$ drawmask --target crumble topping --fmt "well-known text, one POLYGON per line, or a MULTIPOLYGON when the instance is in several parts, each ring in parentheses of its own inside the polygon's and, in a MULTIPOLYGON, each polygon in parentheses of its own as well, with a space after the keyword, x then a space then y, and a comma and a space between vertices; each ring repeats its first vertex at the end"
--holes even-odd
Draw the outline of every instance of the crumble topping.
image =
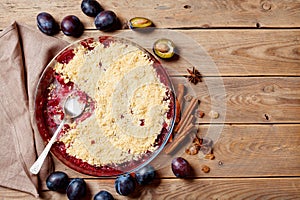
POLYGON ((119 164, 133 159, 137 159, 144 153, 155 150, 155 142, 165 124, 170 125, 170 120, 166 117, 169 110, 168 89, 160 80, 153 66, 153 62, 147 55, 147 54, 135 46, 122 43, 122 42, 115 41, 106 46, 99 42, 94 42, 90 44, 94 49, 90 50, 80 45, 72 52, 76 55, 67 63, 57 63, 54 68, 55 72, 61 75, 65 83, 72 82, 81 90, 85 92, 89 97, 95 101, 95 109, 90 117, 82 121, 75 121, 70 126, 71 128, 60 136, 59 140, 65 144, 67 153, 92 165, 99 166, 109 164, 119 164))

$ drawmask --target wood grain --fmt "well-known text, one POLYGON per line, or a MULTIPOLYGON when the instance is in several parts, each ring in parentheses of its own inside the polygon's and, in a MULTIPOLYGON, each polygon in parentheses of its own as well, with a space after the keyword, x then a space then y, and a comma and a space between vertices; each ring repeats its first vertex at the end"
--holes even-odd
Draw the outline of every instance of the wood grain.
MULTIPOLYGON (((114 180, 110 179, 106 180, 105 179, 99 180, 87 180, 88 189, 88 193, 85 199, 92 199, 93 195, 94 195, 101 190, 107 190, 117 199, 194 199, 212 199, 217 200, 238 199, 242 200, 247 199, 270 199, 274 200, 289 199, 299 199, 300 193, 300 178, 262 178, 258 179, 246 178, 215 178, 213 179, 178 180, 168 179, 155 180, 151 185, 143 187, 138 187, 133 195, 126 197, 118 195, 114 189, 114 180)), ((3 199, 19 199, 34 200, 35 198, 25 193, 17 192, 0 187, 0 197, 3 199)), ((67 198, 65 194, 60 194, 56 192, 48 191, 42 191, 40 199, 55 200, 59 199, 63 200, 67 198)))
POLYGON ((237 30, 233 29, 229 30, 173 30, 157 29, 147 34, 142 34, 138 32, 130 31, 125 31, 115 34, 118 36, 126 37, 142 46, 152 52, 152 47, 154 42, 162 37, 166 37, 172 40, 175 44, 178 50, 179 57, 172 61, 162 61, 163 65, 169 69, 170 74, 175 75, 187 74, 186 68, 194 66, 199 69, 203 76, 227 76, 278 75, 300 75, 300 34, 299 30, 245 30, 237 30))
MULTIPOLYGON (((201 154, 191 156, 184 153, 184 151, 191 143, 191 137, 187 137, 186 141, 184 141, 174 154, 168 155, 161 153, 159 157, 152 163, 158 170, 158 176, 161 178, 174 178, 170 165, 171 161, 174 157, 181 156, 187 159, 190 163, 194 171, 193 177, 203 178, 214 177, 276 177, 299 176, 300 172, 300 134, 300 125, 224 125, 199 125, 200 137, 213 137, 213 135, 218 135, 217 139, 213 148, 216 159, 212 160, 206 160, 202 158, 201 154), (201 166, 205 164, 210 167, 211 171, 206 174, 201 171, 201 166), (220 131, 218 134, 216 130, 220 131)), ((59 161, 55 159, 56 170, 64 171, 71 177, 78 177, 95 178, 97 177, 86 176, 72 170, 64 165, 59 161)))
MULTIPOLYGON (((203 75, 222 76, 260 76, 273 75, 277 76, 300 75, 300 32, 291 30, 227 30, 198 31, 194 30, 181 32, 197 41, 212 59, 218 68, 219 74, 202 72, 203 75)), ((208 67, 201 59, 198 65, 195 65, 200 69, 208 67)), ((186 73, 186 70, 180 71, 179 74, 186 73)), ((182 47, 185 49, 188 47, 182 47)))
MULTIPOLYGON (((300 30, 245 30, 227 29, 225 30, 156 30, 151 32, 151 34, 143 34, 129 30, 125 31, 119 31, 112 33, 105 33, 98 31, 85 31, 82 38, 104 35, 113 35, 127 38, 137 43, 152 52, 152 46, 155 41, 162 37, 168 37, 174 41, 179 50, 179 55, 178 59, 171 61, 166 61, 160 60, 164 66, 168 69, 169 74, 174 75, 183 75, 187 74, 186 68, 192 68, 193 65, 201 72, 203 76, 300 76, 300 30)), ((68 37, 60 33, 56 37, 70 42, 78 41, 78 38, 68 37)))
MULTIPOLYGON (((158 28, 179 28, 218 27, 300 27, 300 0, 293 1, 285 0, 262 1, 258 0, 250 1, 241 1, 237 0, 231 1, 206 0, 200 1, 196 0, 182 1, 176 1, 168 0, 162 1, 158 0, 146 1, 100 1, 100 3, 105 9, 115 11, 124 24, 131 18, 139 16, 147 17, 153 21, 158 28)), ((16 20, 27 23, 35 26, 37 14, 42 11, 46 11, 53 14, 57 21, 61 21, 64 16, 72 14, 78 16, 84 24, 87 29, 95 28, 93 22, 93 18, 88 17, 83 14, 80 7, 81 0, 71 1, 73 0, 57 1, 50 1, 2 0, 0 4, 0 19, 1 23, 0 30, 9 25, 12 20, 16 20)))
MULTIPOLYGON (((148 34, 143 34, 129 30, 125 31, 119 31, 111 33, 106 33, 98 31, 85 31, 83 35, 79 38, 75 38, 66 36, 61 33, 55 36, 56 37, 70 42, 74 42, 81 38, 91 37, 103 35, 113 35, 128 38, 133 41, 152 52, 152 46, 155 41, 163 36, 168 35, 168 37, 174 41, 179 50, 179 55, 178 59, 171 61, 166 61, 160 60, 164 66, 168 69, 169 74, 177 76, 187 74, 186 69, 194 66, 201 72, 203 76, 300 76, 300 30, 249 30, 245 29, 239 30, 233 29, 225 30, 156 30, 148 34)), ((36 29, 35 25, 31 26, 36 29)))
MULTIPOLYGON (((118 199, 287 199, 300 199, 300 116, 300 0, 244 0, 223 0, 199 0, 175 1, 169 0, 135 1, 99 1, 105 9, 115 11, 125 29, 127 21, 132 17, 141 16, 151 19, 159 29, 152 30, 151 34, 143 34, 129 30, 123 30, 110 33, 106 33, 95 30, 93 19, 84 15, 80 8, 81 0, 50 1, 2 0, 0 4, 0 32, 15 19, 36 29, 36 15, 42 11, 50 12, 59 23, 67 15, 73 14, 79 17, 87 30, 80 38, 72 38, 59 33, 55 37, 71 42, 87 37, 103 35, 115 35, 128 38, 152 52, 152 46, 155 40, 165 36, 172 39, 178 48, 179 56, 171 61, 161 61, 171 75, 175 84, 182 83, 189 86, 187 93, 198 97, 202 101, 199 107, 205 114, 204 118, 198 119, 199 135, 213 138, 215 142, 213 149, 215 160, 206 160, 200 155, 188 156, 183 151, 190 145, 192 136, 188 136, 174 155, 160 154, 152 164, 156 166, 158 175, 153 184, 145 187, 138 187, 134 195, 128 198, 119 196, 114 189, 114 178, 100 178, 84 175, 69 169, 54 157, 55 169, 66 172, 71 178, 82 177, 87 181, 89 190, 88 200, 101 189, 109 191, 118 199), (189 180, 175 179, 170 167, 171 160, 177 156, 181 156, 189 160, 194 172, 189 180), (186 69, 195 66, 203 74, 203 81, 195 86, 188 83, 183 76, 187 74, 186 69), (220 114, 219 119, 211 119, 208 114, 212 109, 220 114), (203 173, 200 168, 204 163, 212 170, 208 173, 203 173)), ((0 187, 0 199, 35 199, 31 195, 0 187)), ((39 199, 67 199, 66 195, 43 190, 39 199)), ((41 184, 45 189, 45 183, 41 184)))
POLYGON ((201 110, 205 113, 204 117, 197 120, 198 123, 280 123, 299 123, 300 119, 297 113, 300 113, 300 77, 280 77, 276 78, 268 77, 211 77, 203 78, 203 82, 201 82, 196 85, 189 83, 186 78, 180 77, 173 77, 172 80, 175 85, 181 83, 185 85, 187 89, 186 95, 192 95, 198 97, 201 102, 199 108, 201 110), (219 113, 219 118, 213 119, 208 115, 211 110, 215 111, 219 113))

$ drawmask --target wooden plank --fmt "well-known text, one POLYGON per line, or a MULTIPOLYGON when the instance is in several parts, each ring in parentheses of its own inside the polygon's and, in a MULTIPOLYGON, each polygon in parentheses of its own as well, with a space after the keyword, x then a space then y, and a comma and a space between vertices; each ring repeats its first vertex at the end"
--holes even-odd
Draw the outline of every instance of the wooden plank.
MULTIPOLYGON (((98 31, 85 31, 81 38, 91 37, 103 35, 113 35, 127 38, 137 43, 151 52, 153 44, 157 39, 164 37, 172 39, 179 50, 179 57, 172 61, 166 61, 160 60, 167 69, 171 75, 182 75, 187 73, 186 68, 190 68, 194 65, 205 76, 296 76, 300 76, 300 30, 241 30, 233 29, 229 30, 155 30, 148 34, 142 34, 131 30, 125 31, 120 31, 113 33, 105 33, 98 31)), ((55 37, 71 42, 77 41, 79 38, 68 37, 61 33, 55 37)))
POLYGON ((300 117, 298 117, 298 113, 300 113, 300 77, 281 77, 277 78, 265 77, 222 77, 224 78, 217 77, 203 78, 203 82, 201 82, 196 85, 189 83, 186 78, 180 77, 173 77, 172 80, 175 86, 179 83, 183 83, 187 89, 186 95, 192 95, 198 97, 201 101, 199 108, 201 110, 205 113, 204 117, 200 119, 198 117, 197 122, 202 123, 286 123, 299 123, 300 117), (215 111, 219 113, 219 117, 215 120, 209 116, 209 111, 215 111))
MULTIPOLYGON (((172 159, 178 156, 185 157, 191 165, 194 172, 193 177, 203 178, 216 177, 274 177, 299 176, 300 172, 300 151, 299 147, 300 143, 300 124, 295 125, 227 125, 223 126, 219 125, 200 125, 200 137, 204 136, 212 138, 217 135, 213 149, 215 156, 215 160, 205 160, 200 154, 191 156, 185 154, 184 150, 191 145, 191 137, 187 135, 187 140, 183 142, 177 151, 170 155, 166 155, 162 152, 156 160, 152 163, 158 171, 158 177, 163 178, 174 178, 170 165, 172 159), (202 165, 207 165, 212 170, 208 173, 204 173, 200 170, 202 165), (218 133, 214 132, 216 130, 222 130, 218 133)), ((64 165, 55 158, 55 170, 65 171, 71 177, 76 177, 97 178, 95 177, 87 176, 74 171, 64 165)))
MULTIPOLYGON (((194 66, 199 68, 203 75, 210 76, 252 76, 269 75, 300 76, 300 34, 299 30, 241 30, 208 30, 206 31, 190 30, 179 32, 194 39, 202 48, 202 54, 206 53, 206 56, 195 65, 194 66), (208 70, 205 68, 213 67, 207 60, 209 55, 217 67, 219 72, 217 73, 208 70)), ((188 52, 192 50, 182 42, 179 44, 181 48, 188 52)), ((181 75, 187 72, 181 68, 175 70, 181 75)), ((192 59, 197 61, 197 59, 191 56, 187 56, 187 60, 192 59)), ((178 66, 185 66, 184 64, 178 66)))
MULTIPOLYGON (((220 200, 225 199, 272 199, 276 200, 287 199, 299 199, 300 193, 300 178, 245 178, 247 179, 239 178, 216 178, 212 179, 200 179, 190 180, 168 179, 156 180, 150 185, 143 187, 137 187, 134 193, 130 197, 125 197, 117 194, 114 188, 114 179, 104 180, 86 180, 88 188, 88 193, 86 199, 92 199, 95 194, 101 190, 107 190, 117 199, 216 199, 220 200)), ((0 196, 3 199, 23 199, 34 200, 35 198, 27 194, 0 187, 0 196)), ((67 199, 66 195, 51 191, 42 191, 40 199, 54 200, 59 199, 63 200, 67 199)))
MULTIPOLYGON (((124 24, 132 17, 143 16, 149 18, 160 28, 176 28, 187 27, 191 28, 204 27, 300 27, 300 0, 291 1, 287 0, 282 1, 278 0, 274 1, 261 1, 257 0, 251 1, 242 1, 238 0, 230 1, 207 0, 201 1, 196 0, 182 1, 177 1, 167 0, 163 1, 157 0, 143 2, 135 0, 136 1, 99 1, 105 9, 115 11, 124 24)), ((62 20, 64 16, 72 14, 78 16, 84 24, 87 29, 94 28, 93 19, 84 15, 81 10, 80 6, 81 0, 74 1, 70 0, 60 1, 41 1, 11 0, 2 0, 0 6, 0 13, 1 29, 8 25, 12 20, 16 20, 30 24, 35 26, 36 20, 36 15, 43 10, 53 14, 58 21, 62 20)))
POLYGON ((128 38, 137 43, 151 52, 153 43, 158 39, 162 37, 168 37, 174 41, 179 50, 179 55, 178 59, 171 61, 166 61, 160 60, 171 75, 182 75, 187 73, 186 68, 190 68, 194 66, 199 69, 203 76, 296 76, 300 76, 300 31, 288 29, 286 30, 255 30, 233 29, 229 30, 156 30, 148 34, 143 34, 129 30, 125 31, 120 31, 112 33, 105 33, 98 31, 85 31, 83 35, 79 38, 75 38, 66 36, 61 33, 55 36, 56 37, 70 42, 74 42, 81 38, 91 37, 103 35, 113 35, 128 38))
MULTIPOLYGON (((203 159, 201 154, 195 156, 185 155, 184 151, 192 142, 187 142, 180 147, 179 151, 174 154, 171 159, 175 156, 184 156, 190 163, 194 171, 194 176, 199 177, 258 177, 281 176, 299 176, 300 172, 300 150, 297 149, 300 144, 300 138, 299 134, 300 129, 300 125, 281 125, 277 126, 259 125, 253 125, 249 126, 245 125, 225 125, 227 126, 215 125, 218 127, 200 125, 201 138, 202 137, 216 138, 213 150, 215 156, 214 160, 203 159), (201 170, 202 165, 208 165, 212 170, 208 173, 203 173, 201 170), (221 130, 221 132, 216 132, 217 130, 221 130)), ((163 175, 163 177, 174 177, 169 165, 166 165, 166 167, 162 167, 159 173, 163 175)))

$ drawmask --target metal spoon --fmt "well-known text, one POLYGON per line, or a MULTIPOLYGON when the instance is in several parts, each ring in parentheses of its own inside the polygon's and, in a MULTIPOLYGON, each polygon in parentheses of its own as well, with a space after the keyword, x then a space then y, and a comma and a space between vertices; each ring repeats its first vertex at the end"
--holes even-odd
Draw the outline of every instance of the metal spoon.
POLYGON ((47 145, 34 164, 30 167, 30 172, 34 174, 38 174, 43 164, 45 159, 50 151, 51 147, 56 140, 59 133, 62 128, 67 120, 75 118, 81 115, 85 107, 85 103, 79 100, 80 97, 73 94, 69 95, 64 103, 64 118, 55 132, 47 145))

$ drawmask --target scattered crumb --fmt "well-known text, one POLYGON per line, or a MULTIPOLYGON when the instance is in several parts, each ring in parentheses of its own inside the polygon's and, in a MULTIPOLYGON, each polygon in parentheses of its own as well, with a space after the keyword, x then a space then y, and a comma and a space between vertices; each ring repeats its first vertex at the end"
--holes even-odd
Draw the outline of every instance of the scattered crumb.
POLYGON ((200 149, 200 150, 203 154, 204 156, 211 153, 212 149, 212 147, 204 145, 202 145, 200 149))
POLYGON ((213 110, 209 112, 209 116, 214 119, 217 119, 219 117, 219 113, 215 111, 213 111, 213 110))
POLYGON ((184 96, 185 101, 190 102, 192 100, 193 96, 192 96, 188 94, 184 96))
POLYGON ((214 154, 210 153, 208 154, 206 154, 204 158, 207 159, 212 160, 216 159, 215 158, 214 154))
POLYGON ((201 170, 205 173, 209 173, 210 172, 210 168, 208 166, 204 165, 203 165, 201 170))
POLYGON ((211 138, 207 137, 204 137, 202 140, 202 144, 203 146, 212 147, 213 146, 213 142, 211 138))
POLYGON ((205 114, 204 112, 198 109, 195 111, 195 116, 198 118, 203 118, 205 114))
POLYGON ((219 166, 222 166, 223 164, 222 160, 221 162, 220 160, 218 163, 219 166))
POLYGON ((199 151, 199 147, 195 145, 192 145, 192 146, 186 149, 185 152, 189 155, 196 155, 198 152, 199 151))
MULTIPOLYGON (((213 154, 212 147, 212 141, 210 138, 204 137, 206 138, 202 138, 198 137, 195 133, 195 137, 194 137, 191 145, 189 148, 185 149, 185 153, 189 155, 194 155, 198 154, 198 155, 200 159, 213 160, 215 159, 215 155, 213 154)), ((202 166, 201 170, 205 173, 209 173, 210 172, 210 168, 206 165, 202 165, 202 166)), ((219 161, 218 164, 221 165, 220 162, 222 161, 219 161)))

